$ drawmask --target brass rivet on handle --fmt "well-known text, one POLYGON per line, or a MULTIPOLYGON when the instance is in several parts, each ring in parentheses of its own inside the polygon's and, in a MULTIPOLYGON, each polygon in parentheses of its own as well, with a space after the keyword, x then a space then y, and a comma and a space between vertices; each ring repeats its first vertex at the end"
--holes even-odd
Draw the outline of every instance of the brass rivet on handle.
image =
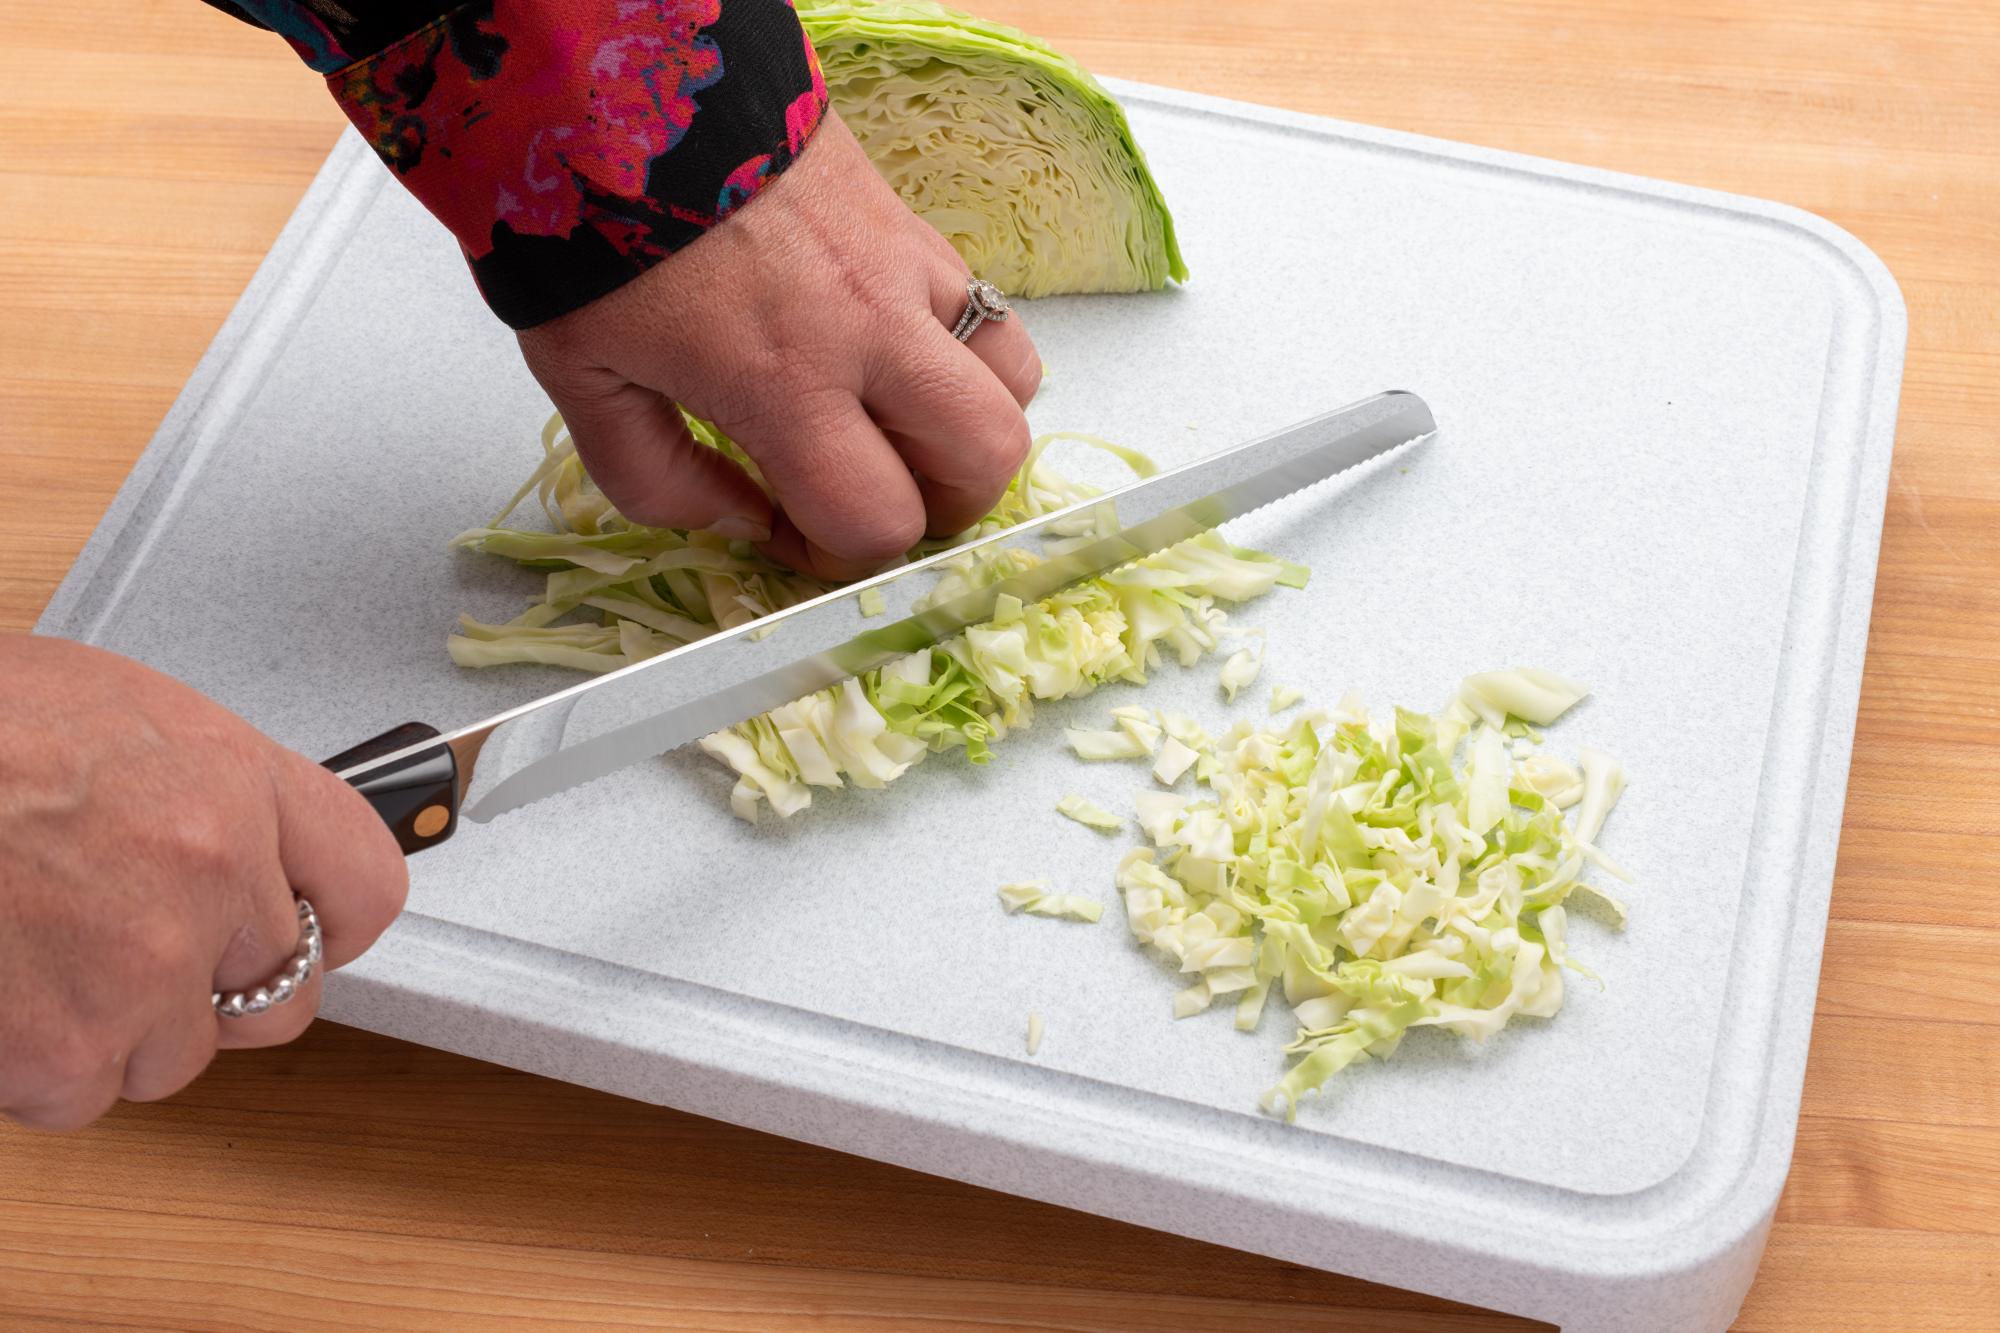
POLYGON ((415 817, 412 827, 417 836, 427 838, 435 836, 445 828, 450 818, 449 810, 444 805, 431 805, 421 810, 415 817))

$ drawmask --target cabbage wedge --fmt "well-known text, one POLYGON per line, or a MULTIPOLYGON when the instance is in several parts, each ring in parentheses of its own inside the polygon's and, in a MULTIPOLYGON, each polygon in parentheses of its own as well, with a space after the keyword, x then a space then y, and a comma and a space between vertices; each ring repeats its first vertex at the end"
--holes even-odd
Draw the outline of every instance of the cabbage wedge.
POLYGON ((797 9, 818 55, 832 104, 897 195, 952 244, 974 273, 1015 296, 1150 290, 1187 277, 1169 211, 1120 106, 1081 66, 1023 32, 930 4, 903 0, 798 0, 797 9))

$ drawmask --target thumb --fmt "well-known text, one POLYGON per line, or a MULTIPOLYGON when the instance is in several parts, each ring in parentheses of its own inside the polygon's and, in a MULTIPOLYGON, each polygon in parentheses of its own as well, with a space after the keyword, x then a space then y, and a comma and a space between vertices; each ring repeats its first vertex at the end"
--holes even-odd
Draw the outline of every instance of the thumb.
POLYGON ((726 538, 763 543, 771 538, 773 509, 769 498, 733 459, 694 440, 677 405, 668 397, 600 370, 607 382, 579 394, 568 385, 549 388, 589 475, 623 515, 634 522, 659 527, 711 530, 726 538))

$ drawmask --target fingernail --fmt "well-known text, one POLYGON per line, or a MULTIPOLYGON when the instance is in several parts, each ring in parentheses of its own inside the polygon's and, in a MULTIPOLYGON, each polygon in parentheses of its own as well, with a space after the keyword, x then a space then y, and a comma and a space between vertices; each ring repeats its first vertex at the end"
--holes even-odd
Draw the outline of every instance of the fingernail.
POLYGON ((728 516, 716 521, 710 530, 727 539, 761 543, 771 540, 772 531, 769 525, 746 517, 738 516, 728 516))

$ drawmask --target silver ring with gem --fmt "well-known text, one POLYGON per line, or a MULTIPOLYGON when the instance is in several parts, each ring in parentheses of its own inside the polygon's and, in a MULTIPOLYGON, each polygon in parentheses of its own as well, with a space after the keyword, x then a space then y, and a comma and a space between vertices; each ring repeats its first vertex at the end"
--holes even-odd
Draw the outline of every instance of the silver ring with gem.
POLYGON ((214 1011, 223 1018, 240 1018, 256 1015, 289 1001, 305 986, 322 958, 323 946, 321 930, 314 908, 303 898, 297 898, 297 911, 300 933, 293 955, 284 967, 268 981, 245 990, 212 993, 214 1011))
POLYGON ((973 332, 986 320, 1005 321, 1012 309, 1003 292, 995 285, 982 279, 973 279, 967 282, 967 307, 952 330, 952 336, 962 342, 967 341, 973 332))

